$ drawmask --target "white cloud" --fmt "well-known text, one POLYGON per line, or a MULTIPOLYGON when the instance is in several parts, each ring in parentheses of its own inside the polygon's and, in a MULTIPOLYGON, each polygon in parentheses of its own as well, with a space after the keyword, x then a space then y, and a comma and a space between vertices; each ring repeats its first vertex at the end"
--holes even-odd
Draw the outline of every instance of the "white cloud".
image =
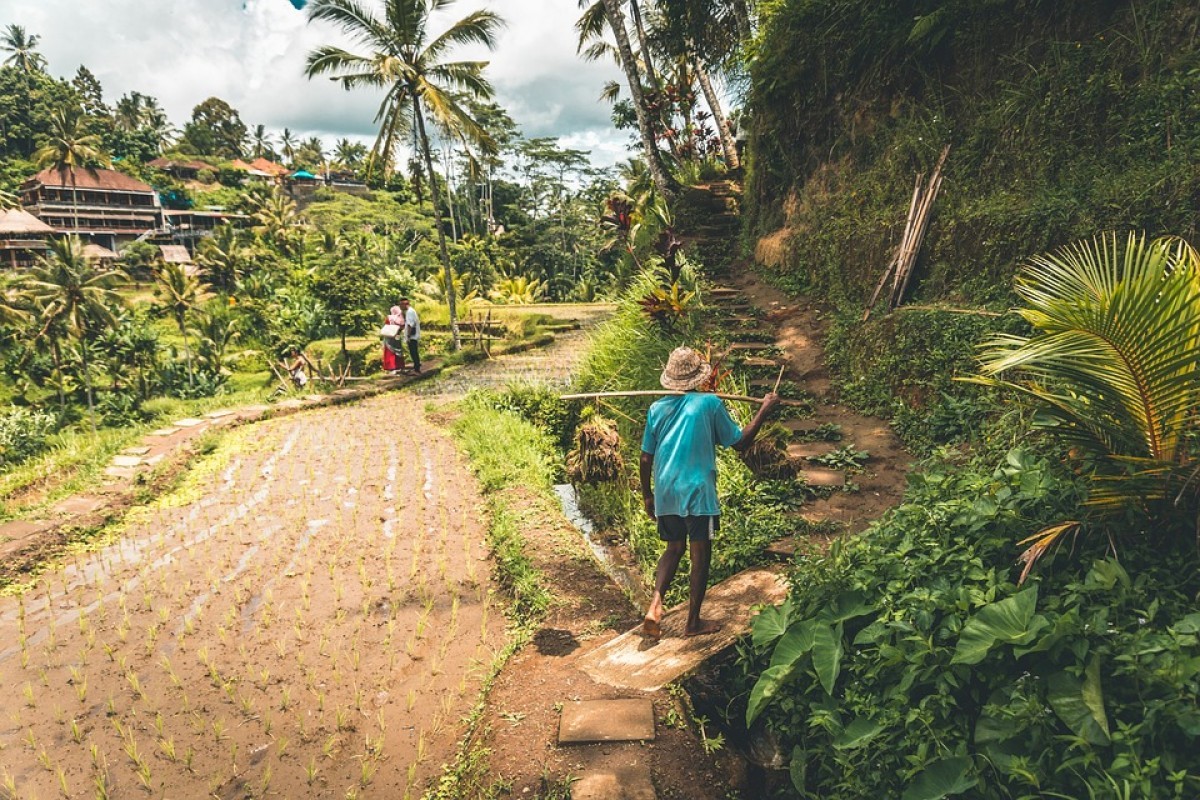
MULTIPOLYGON (((239 111, 247 125, 263 124, 276 131, 286 127, 303 136, 318 134, 329 142, 341 136, 371 142, 379 96, 360 91, 348 93, 324 78, 309 80, 303 76, 305 56, 320 44, 338 43, 353 49, 330 24, 312 23, 287 0, 0 0, 0 24, 16 23, 42 38, 39 47, 54 74, 69 78, 82 63, 100 79, 109 102, 132 90, 157 97, 177 126, 189 120, 192 108, 209 96, 221 97, 239 111)), ((589 143, 599 165, 624 157, 624 135, 608 125, 608 106, 597 99, 605 81, 621 77, 612 64, 584 64, 575 54, 574 22, 579 13, 575 0, 493 0, 487 5, 508 21, 494 53, 463 53, 491 61, 487 73, 496 88, 498 99, 529 136, 558 136, 589 143)), ((448 12, 458 17, 484 4, 461 0, 448 12)))

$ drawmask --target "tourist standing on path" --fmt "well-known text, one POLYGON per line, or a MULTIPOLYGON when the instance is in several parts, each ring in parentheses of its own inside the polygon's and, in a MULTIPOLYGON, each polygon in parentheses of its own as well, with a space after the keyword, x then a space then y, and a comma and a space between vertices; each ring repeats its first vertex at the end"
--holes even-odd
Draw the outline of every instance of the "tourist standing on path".
POLYGON ((689 607, 684 636, 707 635, 720 629, 720 622, 701 619, 700 612, 707 585, 713 536, 719 529, 719 509, 716 488, 716 445, 730 446, 740 451, 749 447, 780 398, 774 392, 766 394, 752 422, 743 430, 734 422, 722 401, 712 393, 694 391, 711 376, 712 368, 695 349, 683 347, 673 350, 659 380, 664 388, 686 393, 661 399, 650 405, 640 461, 640 483, 646 513, 657 522, 659 536, 667 546, 657 565, 654 592, 643 622, 643 633, 657 639, 662 633, 663 599, 685 552, 685 542, 690 542, 691 561, 689 607))
POLYGON ((383 350, 382 367, 385 372, 397 373, 405 369, 404 338, 404 328, 405 324, 403 312, 399 306, 393 306, 385 319, 385 326, 394 326, 396 330, 395 335, 382 337, 383 350))
POLYGON ((408 298, 400 298, 399 307, 402 313, 404 321, 404 337, 408 345, 408 349, 413 365, 413 373, 418 375, 421 371, 421 364, 419 352, 420 328, 420 321, 416 310, 410 306, 408 298))

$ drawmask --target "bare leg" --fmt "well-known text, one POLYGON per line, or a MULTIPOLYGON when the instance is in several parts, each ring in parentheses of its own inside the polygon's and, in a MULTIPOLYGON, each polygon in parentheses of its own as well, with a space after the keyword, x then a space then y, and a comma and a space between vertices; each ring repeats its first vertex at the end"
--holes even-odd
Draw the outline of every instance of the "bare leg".
POLYGON ((649 608, 645 616, 643 627, 643 631, 646 635, 657 638, 661 635, 661 627, 660 623, 664 612, 663 605, 663 599, 668 588, 675 575, 685 550, 685 544, 682 540, 677 542, 669 542, 657 565, 654 591, 649 608))
POLYGON ((691 559, 689 610, 685 632, 686 636, 702 635, 716 632, 721 627, 718 622, 702 619, 700 613, 707 586, 712 550, 712 544, 710 540, 691 541, 690 553, 691 559))

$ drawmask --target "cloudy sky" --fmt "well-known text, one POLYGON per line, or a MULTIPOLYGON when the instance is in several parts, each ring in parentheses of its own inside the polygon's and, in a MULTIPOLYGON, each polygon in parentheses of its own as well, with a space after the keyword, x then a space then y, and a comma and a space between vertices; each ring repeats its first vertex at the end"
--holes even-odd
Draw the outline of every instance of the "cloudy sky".
MULTIPOLYGON (((100 79, 109 103, 132 89, 158 98, 177 127, 190 118, 192 107, 211 95, 229 101, 248 125, 263 124, 276 131, 286 127, 303 135, 320 135, 328 144, 344 135, 370 144, 378 98, 361 92, 348 93, 325 79, 308 80, 302 75, 305 55, 318 45, 334 43, 355 49, 327 24, 308 24, 304 13, 293 8, 293 0, 0 0, 0 28, 14 22, 42 38, 37 49, 47 58, 51 74, 70 78, 83 63, 100 79)), ((608 106, 597 99, 604 83, 621 77, 613 64, 585 64, 575 55, 573 23, 579 14, 576 0, 459 0, 449 11, 456 18, 484 5, 508 21, 494 53, 478 56, 491 59, 488 73, 500 101, 529 137, 556 136, 564 146, 590 150, 596 165, 608 165, 626 157, 626 135, 612 130, 608 106)))

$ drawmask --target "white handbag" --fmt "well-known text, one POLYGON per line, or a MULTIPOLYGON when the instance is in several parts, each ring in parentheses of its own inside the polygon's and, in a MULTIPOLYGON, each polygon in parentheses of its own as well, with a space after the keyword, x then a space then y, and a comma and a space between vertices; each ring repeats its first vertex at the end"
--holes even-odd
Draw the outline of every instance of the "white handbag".
POLYGON ((379 332, 379 335, 384 338, 395 338, 401 333, 401 326, 389 323, 382 326, 379 332))

